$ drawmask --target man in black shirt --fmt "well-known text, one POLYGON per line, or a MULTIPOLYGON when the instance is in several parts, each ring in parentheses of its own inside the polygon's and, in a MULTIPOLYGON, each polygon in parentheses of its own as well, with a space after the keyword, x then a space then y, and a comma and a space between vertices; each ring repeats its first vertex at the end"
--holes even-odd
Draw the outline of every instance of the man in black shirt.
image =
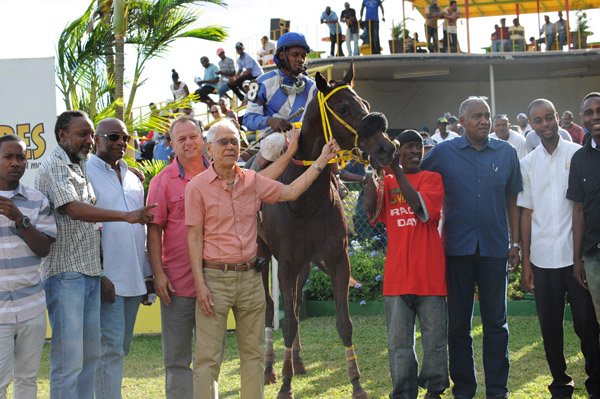
POLYGON ((351 8, 347 1, 344 5, 345 9, 341 12, 340 17, 340 21, 346 23, 347 27, 346 34, 346 40, 348 55, 353 55, 358 56, 359 54, 358 40, 359 32, 358 27, 358 23, 355 10, 351 8), (351 51, 351 42, 355 43, 354 44, 354 52, 351 51))
POLYGON ((567 198, 574 201, 573 220, 574 264, 574 272, 576 280, 583 286, 589 290, 592 296, 597 318, 600 322, 600 173, 597 173, 600 169, 600 92, 591 92, 584 97, 581 107, 581 116, 583 124, 590 137, 585 142, 584 146, 575 153, 571 161, 567 194, 567 198))

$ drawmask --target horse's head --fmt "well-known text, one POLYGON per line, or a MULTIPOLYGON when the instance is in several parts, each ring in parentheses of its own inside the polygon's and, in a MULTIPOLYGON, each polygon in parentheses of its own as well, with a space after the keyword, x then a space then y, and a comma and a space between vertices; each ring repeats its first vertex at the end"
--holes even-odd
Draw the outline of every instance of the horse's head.
POLYGON ((377 167, 389 164, 393 159, 395 147, 385 133, 385 129, 374 129, 372 124, 365 124, 362 120, 368 119, 370 106, 368 102, 362 98, 351 88, 354 76, 354 67, 352 62, 349 69, 341 81, 328 81, 317 72, 315 78, 317 88, 322 94, 321 98, 325 103, 321 110, 326 112, 331 125, 333 135, 342 150, 352 150, 357 148, 368 154, 371 160, 377 167))

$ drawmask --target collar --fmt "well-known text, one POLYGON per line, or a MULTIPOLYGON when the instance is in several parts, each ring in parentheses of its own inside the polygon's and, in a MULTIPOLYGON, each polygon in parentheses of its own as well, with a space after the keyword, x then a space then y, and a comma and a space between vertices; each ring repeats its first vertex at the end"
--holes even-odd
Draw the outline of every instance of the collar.
MULTIPOLYGON (((165 167, 170 178, 179 178, 186 179, 185 171, 183 167, 179 162, 177 156, 171 163, 165 167)), ((211 164, 209 160, 203 155, 202 160, 205 170, 209 168, 210 164, 211 164)))
POLYGON ((559 139, 556 148, 552 154, 548 153, 548 152, 542 143, 540 138, 540 144, 536 147, 536 151, 539 147, 539 150, 543 155, 547 157, 551 157, 555 155, 560 153, 562 148, 566 145, 562 143, 564 141, 562 137, 559 133, 559 139))
POLYGON ((18 196, 25 198, 27 200, 29 199, 27 194, 27 190, 26 190, 24 185, 19 182, 17 187, 13 190, 12 197, 9 198, 12 198, 18 196))
MULTIPOLYGON (((466 134, 463 134, 465 135, 459 137, 449 141, 451 142, 455 142, 458 146, 461 150, 462 149, 469 147, 473 148, 468 140, 466 136, 466 134)), ((489 134, 486 140, 486 141, 483 145, 480 150, 487 148, 494 150, 498 149, 497 148, 498 142, 502 140, 498 139, 498 141, 492 140, 489 139, 489 134)))
MULTIPOLYGON (((205 173, 207 174, 208 180, 210 182, 212 182, 218 179, 218 175, 217 175, 215 170, 214 169, 214 163, 212 163, 210 167, 208 167, 205 173)), ((245 176, 245 171, 236 164, 235 163, 234 168, 237 176, 242 180, 245 176)))
POLYGON ((600 150, 599 146, 598 146, 593 138, 594 137, 590 137, 589 139, 590 143, 590 147, 595 150, 600 151, 600 150))
MULTIPOLYGON (((112 166, 105 161, 103 160, 95 154, 94 155, 93 153, 88 162, 91 164, 97 164, 98 166, 107 170, 113 170, 112 166)), ((128 170, 128 167, 126 163, 123 159, 119 159, 117 163, 122 172, 128 170)))

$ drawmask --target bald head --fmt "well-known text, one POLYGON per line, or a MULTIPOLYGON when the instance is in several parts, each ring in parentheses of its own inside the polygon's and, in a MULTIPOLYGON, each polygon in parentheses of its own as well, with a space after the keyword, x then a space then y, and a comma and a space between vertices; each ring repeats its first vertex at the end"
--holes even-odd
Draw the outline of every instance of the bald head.
POLYGON ((549 107, 555 112, 556 112, 554 104, 549 100, 540 98, 539 99, 533 100, 529 105, 527 110, 527 114, 530 119, 531 119, 532 110, 536 107, 540 106, 541 105, 548 107, 549 107))
POLYGON ((106 118, 99 123, 96 128, 95 145, 96 143, 96 155, 106 162, 112 165, 116 165, 118 161, 122 159, 128 144, 131 138, 128 134, 126 126, 121 120, 114 118, 106 118))
POLYGON ((98 135, 103 134, 107 134, 116 131, 121 131, 127 132, 127 129, 124 123, 120 120, 116 118, 106 118, 99 122, 96 128, 96 134, 98 135))

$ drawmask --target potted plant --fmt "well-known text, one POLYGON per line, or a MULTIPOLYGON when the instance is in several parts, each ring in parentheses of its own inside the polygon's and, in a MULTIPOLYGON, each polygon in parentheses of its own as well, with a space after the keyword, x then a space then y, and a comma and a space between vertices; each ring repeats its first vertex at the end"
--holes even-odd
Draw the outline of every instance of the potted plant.
MULTIPOLYGON (((392 40, 387 41, 389 42, 390 53, 405 53, 404 42, 403 38, 409 38, 409 32, 405 25, 407 20, 412 20, 412 18, 405 18, 405 20, 393 25, 391 30, 392 36, 392 40)), ((407 52, 412 52, 412 50, 410 51, 407 50, 407 52)))
POLYGON ((577 49, 582 49, 587 47, 587 37, 593 34, 589 29, 589 21, 586 12, 580 10, 576 12, 577 20, 577 30, 570 32, 571 38, 571 42, 572 48, 577 49))

